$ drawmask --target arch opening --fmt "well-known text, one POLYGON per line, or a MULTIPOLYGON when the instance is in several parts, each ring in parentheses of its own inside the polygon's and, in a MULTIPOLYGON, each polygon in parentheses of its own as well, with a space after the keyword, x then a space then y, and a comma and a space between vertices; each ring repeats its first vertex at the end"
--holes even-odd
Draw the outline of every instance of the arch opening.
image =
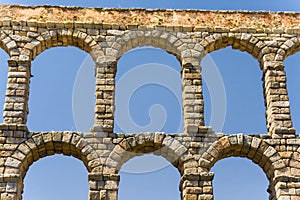
POLYGON ((168 133, 176 133, 183 132, 182 96, 181 73, 181 66, 175 56, 169 54, 164 50, 146 46, 144 47, 136 48, 128 52, 121 57, 118 62, 116 78, 115 107, 114 132, 123 132, 127 133, 138 132, 153 132, 160 131, 168 133))
POLYGON ((87 131, 93 126, 94 118, 95 96, 94 97, 95 88, 94 63, 89 55, 75 47, 58 47, 56 48, 51 48, 36 58, 32 65, 32 73, 29 103, 30 111, 28 118, 28 126, 30 130, 37 131, 41 130, 46 131, 58 130, 87 131), (48 61, 52 59, 52 63, 48 61))
POLYGON ((41 159, 30 167, 26 176, 24 180, 24 187, 23 200, 40 199, 48 200, 57 199, 57 200, 70 199, 78 200, 87 199, 88 195, 88 177, 87 171, 83 163, 73 158, 60 155, 54 155, 41 159))
POLYGON ((227 133, 237 133, 241 132, 246 133, 266 133, 266 125, 264 99, 261 77, 262 77, 258 62, 246 53, 244 52, 234 51, 227 47, 227 48, 212 52, 206 56, 204 58, 201 63, 202 69, 203 81, 204 111, 206 125, 212 126, 215 131, 221 131, 227 133))
POLYGON ((211 170, 214 174, 213 186, 214 192, 214 196, 216 200, 225 199, 234 199, 238 200, 243 199, 247 200, 258 199, 268 199, 268 195, 267 191, 269 182, 261 168, 256 165, 248 159, 244 158, 231 157, 223 159, 217 162, 211 170))
POLYGON ((290 109, 291 117, 293 124, 293 128, 294 126, 298 133, 300 129, 300 115, 298 111, 300 110, 300 103, 299 105, 300 99, 300 95, 298 89, 299 81, 299 77, 300 69, 298 65, 300 58, 300 52, 298 52, 291 56, 290 56, 284 60, 285 69, 286 73, 286 81, 289 99, 290 105, 290 109))
POLYGON ((124 164, 119 172, 121 177, 119 187, 119 200, 124 200, 130 198, 134 200, 141 199, 141 198, 147 200, 153 199, 174 200, 181 200, 180 195, 179 186, 181 177, 177 169, 168 161, 160 156, 156 156, 147 154, 146 155, 138 156, 131 159, 124 164), (165 166, 162 169, 161 166, 165 166))
POLYGON ((0 120, 0 124, 4 122, 3 118, 3 114, 5 101, 5 97, 7 84, 8 74, 8 66, 7 61, 9 58, 8 54, 4 51, 5 50, 0 49, 0 107, 1 113, 0 120))

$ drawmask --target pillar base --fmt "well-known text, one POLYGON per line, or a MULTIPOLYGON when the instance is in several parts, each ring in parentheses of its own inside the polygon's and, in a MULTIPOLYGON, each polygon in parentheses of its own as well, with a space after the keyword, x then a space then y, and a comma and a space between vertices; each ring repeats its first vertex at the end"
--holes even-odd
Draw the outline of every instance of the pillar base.
POLYGON ((293 128, 281 127, 276 127, 272 129, 270 133, 271 134, 273 138, 294 138, 296 137, 295 133, 296 135, 296 129, 292 127, 293 128))
POLYGON ((202 133, 200 134, 208 133, 212 133, 213 131, 212 132, 212 127, 210 126, 200 126, 196 124, 187 124, 186 126, 185 124, 184 131, 187 134, 193 134, 202 133))
POLYGON ((107 125, 97 125, 99 124, 95 125, 90 129, 90 132, 95 132, 100 133, 98 132, 102 133, 100 132, 107 133, 113 133, 113 126, 107 125))
POLYGON ((24 131, 28 131, 28 129, 26 125, 24 124, 0 124, 0 130, 11 130, 24 131))

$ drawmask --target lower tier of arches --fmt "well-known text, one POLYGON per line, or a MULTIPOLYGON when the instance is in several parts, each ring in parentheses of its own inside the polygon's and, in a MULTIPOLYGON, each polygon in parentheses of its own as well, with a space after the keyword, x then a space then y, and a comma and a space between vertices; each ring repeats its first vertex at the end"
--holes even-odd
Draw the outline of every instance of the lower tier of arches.
POLYGON ((9 130, 0 130, 2 142, 2 148, 0 162, 0 194, 1 200, 22 200, 23 180, 28 170, 32 164, 42 158, 56 154, 62 154, 75 157, 83 163, 88 173, 89 191, 88 200, 94 200, 98 199, 105 200, 117 200, 120 178, 119 172, 124 163, 137 156, 148 154, 153 154, 164 158, 177 169, 181 177, 179 186, 182 200, 214 199, 212 183, 214 179, 211 169, 219 160, 230 157, 243 157, 252 161, 263 170, 269 183, 268 191, 269 199, 288 200, 296 200, 300 195, 300 138, 275 139, 268 135, 247 135, 241 134, 227 135, 208 132, 200 134, 189 135, 185 134, 166 134, 161 132, 133 134, 115 134, 100 132, 83 133, 73 132, 54 132, 34 133, 23 130, 9 130))

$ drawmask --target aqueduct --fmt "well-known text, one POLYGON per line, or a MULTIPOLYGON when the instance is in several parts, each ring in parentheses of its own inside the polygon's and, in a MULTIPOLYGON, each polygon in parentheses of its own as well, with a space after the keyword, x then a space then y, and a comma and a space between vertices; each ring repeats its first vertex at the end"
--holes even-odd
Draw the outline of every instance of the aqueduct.
POLYGON ((89 200, 114 200, 118 199, 119 169, 123 163, 134 156, 152 152, 166 158, 177 168, 182 176, 180 186, 182 199, 187 200, 214 199, 212 186, 213 174, 210 169, 218 160, 232 156, 249 158, 264 170, 269 181, 269 200, 300 200, 300 139, 292 125, 286 82, 285 69, 283 63, 284 59, 300 50, 300 13, 285 13, 234 11, 198 11, 126 9, 114 9, 40 6, 30 7, 14 5, 9 6, 1 5, 0 10, 0 47, 5 50, 10 57, 8 61, 8 80, 3 114, 5 122, 0 125, 0 200, 22 200, 23 180, 30 165, 39 159, 54 154, 72 155, 83 161, 89 173, 89 200), (132 134, 113 134, 114 114, 114 82, 117 61, 124 52, 139 46, 151 46, 164 49, 177 57, 182 67, 182 81, 184 124, 184 134, 165 134, 160 132, 132 134), (75 46, 89 53, 95 62, 96 88, 95 122, 89 133, 69 132, 31 132, 26 125, 30 87, 31 62, 45 50, 57 46, 75 46), (260 64, 264 90, 266 117, 268 133, 261 135, 228 134, 216 133, 204 124, 202 85, 200 61, 208 53, 228 46, 250 53, 260 64))

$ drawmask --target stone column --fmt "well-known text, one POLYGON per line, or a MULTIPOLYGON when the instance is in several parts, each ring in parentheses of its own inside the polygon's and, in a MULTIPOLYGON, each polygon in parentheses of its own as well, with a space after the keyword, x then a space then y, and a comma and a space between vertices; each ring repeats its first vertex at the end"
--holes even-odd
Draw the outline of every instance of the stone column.
POLYGON ((8 79, 7 83, 6 96, 4 108, 4 115, 3 113, 4 120, 4 124, 10 124, 25 125, 27 120, 28 110, 28 102, 30 82, 30 78, 31 72, 30 74, 31 61, 19 61, 9 60, 8 63, 9 66, 8 71, 8 79))
POLYGON ((284 70, 284 66, 282 61, 265 61, 262 63, 263 71, 264 90, 266 110, 267 126, 268 130, 271 135, 283 137, 294 137, 295 134, 295 130, 292 125, 290 111, 290 107, 286 85, 286 75, 284 70))
POLYGON ((118 187, 120 179, 120 176, 117 174, 110 174, 106 175, 100 174, 94 174, 90 173, 89 176, 89 184, 90 188, 88 200, 118 200, 118 187))
POLYGON ((270 194, 270 195, 269 199, 284 200, 299 200, 300 198, 300 192, 299 194, 300 188, 300 178, 295 176, 291 177, 292 176, 283 175, 285 176, 276 176, 270 184, 268 191, 270 194))
POLYGON ((15 175, 5 174, 0 176, 0 190, 1 188, 0 195, 0 199, 3 200, 21 200, 22 198, 22 191, 21 187, 23 186, 18 185, 19 176, 15 175))
POLYGON ((95 69, 96 75, 96 95, 95 118, 95 122, 94 127, 92 131, 105 132, 112 133, 114 125, 114 102, 115 82, 116 66, 116 62, 108 62, 105 61, 96 63, 95 69))
POLYGON ((184 125, 184 133, 199 133, 199 128, 204 126, 204 105, 202 91, 202 80, 200 62, 201 61, 192 59, 190 60, 182 60, 182 76, 183 98, 183 103, 184 125))
POLYGON ((212 182, 214 175, 212 172, 204 172, 200 173, 196 173, 184 174, 184 175, 181 180, 180 186, 182 193, 182 199, 185 200, 212 200, 214 199, 213 195, 213 191, 212 182))

